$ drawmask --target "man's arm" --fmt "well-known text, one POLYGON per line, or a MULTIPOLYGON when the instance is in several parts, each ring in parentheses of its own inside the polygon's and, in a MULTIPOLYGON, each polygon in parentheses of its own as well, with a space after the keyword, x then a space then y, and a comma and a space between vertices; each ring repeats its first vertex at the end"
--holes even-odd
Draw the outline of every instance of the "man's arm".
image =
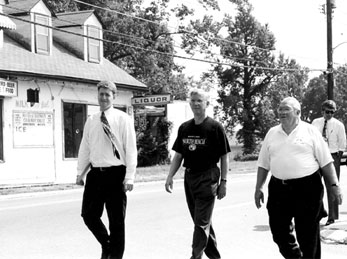
POLYGON ((229 160, 228 153, 222 156, 221 155, 220 164, 221 174, 220 185, 219 183, 217 198, 220 199, 224 198, 226 195, 226 187, 227 175, 229 167, 229 160))
POLYGON ((342 200, 343 198, 342 193, 340 188, 338 179, 336 173, 335 168, 333 164, 333 162, 331 162, 321 168, 321 170, 324 180, 327 191, 330 190, 334 198, 334 200, 336 199, 340 205, 342 204, 342 200))
POLYGON ((264 203, 264 198, 263 187, 267 178, 267 177, 269 170, 266 169, 261 167, 258 167, 257 174, 257 180, 255 190, 255 195, 254 195, 256 207, 259 209, 261 207, 261 203, 264 203))
POLYGON ((343 124, 341 122, 341 127, 339 127, 338 137, 339 153, 339 158, 341 159, 342 156, 344 151, 346 150, 346 137, 345 128, 343 124))
POLYGON ((88 119, 84 127, 83 136, 80 145, 78 155, 77 171, 76 182, 77 185, 81 185, 83 186, 85 182, 87 172, 88 172, 90 165, 90 150, 88 138, 89 125, 89 121, 88 119))
POLYGON ((183 158, 182 154, 176 152, 170 166, 169 173, 166 180, 165 187, 166 191, 170 193, 172 192, 173 188, 173 178, 176 173, 180 167, 182 162, 183 158))

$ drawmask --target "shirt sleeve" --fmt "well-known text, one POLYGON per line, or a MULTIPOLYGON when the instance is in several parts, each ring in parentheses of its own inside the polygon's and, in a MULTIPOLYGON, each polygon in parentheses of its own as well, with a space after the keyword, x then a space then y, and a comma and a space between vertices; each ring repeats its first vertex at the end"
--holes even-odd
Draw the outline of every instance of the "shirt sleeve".
POLYGON ((123 134, 123 147, 125 152, 126 172, 124 183, 131 184, 133 184, 135 176, 137 164, 137 154, 136 135, 133 121, 129 116, 126 120, 125 126, 125 130, 123 134))
POLYGON ((339 127, 338 136, 338 147, 339 145, 338 151, 344 151, 346 148, 346 135, 345 128, 343 124, 344 123, 340 123, 339 127))
POLYGON ((219 146, 219 155, 220 157, 232 151, 230 147, 229 142, 225 133, 225 131, 223 127, 220 123, 218 123, 218 127, 217 129, 218 131, 217 136, 218 134, 219 146))
POLYGON ((270 169, 270 157, 267 142, 268 144, 269 135, 271 132, 271 128, 270 130, 266 135, 262 144, 261 147, 258 158, 257 165, 259 167, 261 167, 269 171, 270 169))
POLYGON ((88 166, 89 168, 90 160, 89 138, 88 140, 89 133, 89 128, 90 120, 88 119, 85 124, 83 132, 83 136, 80 145, 78 155, 77 174, 77 175, 81 175, 86 169, 88 166))

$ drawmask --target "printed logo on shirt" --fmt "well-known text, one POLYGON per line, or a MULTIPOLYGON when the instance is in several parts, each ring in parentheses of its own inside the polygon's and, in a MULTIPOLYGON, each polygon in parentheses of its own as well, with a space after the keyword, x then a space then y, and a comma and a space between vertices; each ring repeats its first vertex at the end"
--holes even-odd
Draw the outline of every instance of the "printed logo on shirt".
POLYGON ((297 138, 294 140, 294 144, 305 144, 304 140, 302 139, 304 138, 297 138))
POLYGON ((188 149, 191 151, 195 151, 197 148, 197 146, 202 146, 206 144, 206 139, 187 138, 186 138, 182 140, 184 145, 188 145, 188 149))

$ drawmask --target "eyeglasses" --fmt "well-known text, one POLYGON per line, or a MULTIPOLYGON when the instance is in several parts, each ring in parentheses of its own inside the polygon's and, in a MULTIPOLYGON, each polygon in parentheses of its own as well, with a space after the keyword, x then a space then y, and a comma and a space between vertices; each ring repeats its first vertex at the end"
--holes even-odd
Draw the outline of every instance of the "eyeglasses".
POLYGON ((327 114, 334 114, 335 111, 331 110, 325 110, 323 111, 327 114))

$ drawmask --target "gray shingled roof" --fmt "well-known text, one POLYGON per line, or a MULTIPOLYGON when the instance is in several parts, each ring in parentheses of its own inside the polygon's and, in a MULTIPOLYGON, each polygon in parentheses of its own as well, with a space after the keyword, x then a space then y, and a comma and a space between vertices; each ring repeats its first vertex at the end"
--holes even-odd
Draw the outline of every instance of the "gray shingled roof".
POLYGON ((31 52, 4 34, 4 46, 0 50, 0 72, 4 71, 5 72, 14 74, 33 75, 64 80, 65 79, 94 82, 102 80, 109 80, 115 82, 118 86, 138 90, 146 90, 147 86, 136 79, 123 70, 106 59, 104 57, 101 64, 88 63, 72 54, 60 45, 53 42, 52 55, 42 55, 31 52))
POLYGON ((50 11, 53 17, 55 16, 54 12, 53 11, 49 6, 45 0, 10 0, 8 5, 4 6, 3 8, 3 12, 6 14, 14 14, 18 13, 29 12, 38 2, 42 1, 50 11))
MULTIPOLYGON (((53 19, 53 26, 55 27, 70 26, 83 25, 90 16, 95 15, 93 10, 88 10, 86 11, 68 12, 64 13, 60 13, 56 14, 57 18, 58 19, 53 19)), ((99 21, 100 23, 102 22, 100 21, 99 21)))

